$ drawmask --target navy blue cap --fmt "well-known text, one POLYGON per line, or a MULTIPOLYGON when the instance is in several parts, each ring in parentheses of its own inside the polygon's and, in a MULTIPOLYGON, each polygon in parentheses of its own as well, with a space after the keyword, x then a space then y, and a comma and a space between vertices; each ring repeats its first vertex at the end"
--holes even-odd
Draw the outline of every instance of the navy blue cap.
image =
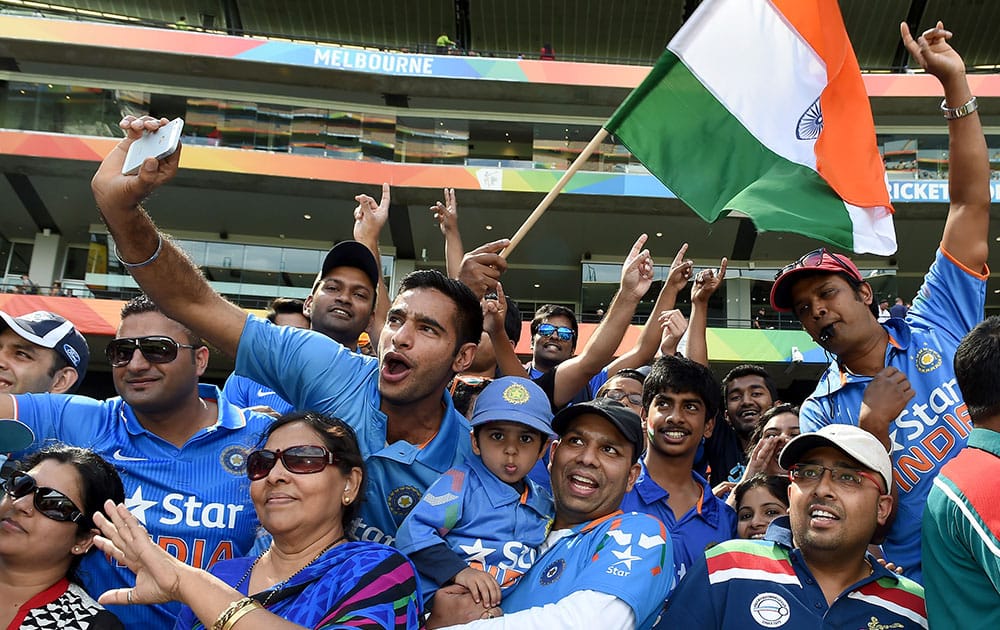
POLYGON ((552 416, 549 399, 540 387, 528 379, 519 377, 502 377, 491 382, 480 394, 476 401, 473 415, 470 422, 473 427, 495 421, 506 421, 524 424, 548 436, 554 436, 551 424, 552 416))
POLYGON ((642 422, 638 414, 623 405, 608 398, 601 398, 590 401, 574 404, 559 411, 553 419, 552 424, 554 430, 560 437, 566 432, 571 421, 582 415, 591 414, 603 417, 618 429, 621 433, 634 447, 633 458, 638 459, 645 447, 645 442, 642 426, 642 422))
POLYGON ((317 280, 323 279, 333 268, 345 266, 360 269, 372 283, 373 290, 377 289, 379 279, 381 275, 381 270, 378 262, 368 247, 358 241, 346 240, 336 244, 327 254, 317 280))
MULTIPOLYGON (((83 381, 89 362, 89 350, 86 340, 70 321, 59 315, 48 311, 35 311, 15 318, 0 310, 0 318, 16 334, 32 344, 53 350, 78 372, 78 377, 74 388, 83 381)), ((0 326, 0 332, 4 327, 0 326)))

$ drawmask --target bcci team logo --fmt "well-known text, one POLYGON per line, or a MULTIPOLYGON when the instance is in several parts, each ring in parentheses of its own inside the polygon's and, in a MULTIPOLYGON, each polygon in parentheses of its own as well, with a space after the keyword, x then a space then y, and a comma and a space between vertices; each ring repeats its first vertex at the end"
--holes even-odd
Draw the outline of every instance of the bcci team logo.
POLYGON ((545 587, 558 581, 565 568, 566 564, 565 559, 558 559, 549 565, 542 573, 538 582, 545 587))
POLYGON ((405 517, 420 498, 421 494, 414 486, 404 486, 395 489, 390 494, 387 500, 388 506, 393 514, 400 517, 405 517))
POLYGON ((921 348, 917 353, 915 360, 916 366, 919 372, 924 373, 930 372, 938 368, 942 362, 942 358, 940 354, 934 350, 929 348, 921 348))
POLYGON ((786 600, 781 596, 775 593, 763 593, 754 598, 750 605, 750 613, 754 620, 761 626, 768 628, 773 628, 782 626, 790 619, 790 609, 786 600))
POLYGON ((515 383, 508 386, 504 391, 502 395, 503 399, 508 403, 518 405, 523 404, 529 401, 530 395, 527 389, 522 385, 518 383, 515 383))
POLYGON ((248 450, 242 446, 236 445, 232 445, 224 448, 220 456, 220 463, 227 472, 237 476, 241 476, 245 473, 248 450))

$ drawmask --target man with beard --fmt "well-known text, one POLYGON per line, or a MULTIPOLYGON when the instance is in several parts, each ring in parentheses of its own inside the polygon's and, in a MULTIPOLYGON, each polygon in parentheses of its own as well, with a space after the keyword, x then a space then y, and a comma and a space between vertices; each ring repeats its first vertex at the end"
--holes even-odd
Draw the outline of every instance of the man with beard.
POLYGON ((672 539, 675 577, 679 582, 702 555, 706 547, 733 538, 736 534, 736 512, 714 494, 712 488, 704 478, 692 469, 700 443, 712 433, 718 405, 718 383, 707 367, 682 357, 665 356, 655 362, 643 385, 643 417, 648 445, 641 463, 641 472, 635 485, 625 496, 621 506, 623 510, 650 514, 664 523, 672 539))
POLYGON ((780 465, 790 471, 789 516, 773 520, 763 540, 731 540, 704 551, 704 557, 672 594, 659 625, 666 628, 737 630, 753 627, 780 627, 791 630, 812 630, 816 628, 927 628, 923 589, 916 582, 885 569, 867 550, 869 543, 889 517, 892 507, 892 466, 884 447, 874 436, 860 428, 847 425, 829 425, 814 433, 802 434, 789 442, 780 455, 780 465))

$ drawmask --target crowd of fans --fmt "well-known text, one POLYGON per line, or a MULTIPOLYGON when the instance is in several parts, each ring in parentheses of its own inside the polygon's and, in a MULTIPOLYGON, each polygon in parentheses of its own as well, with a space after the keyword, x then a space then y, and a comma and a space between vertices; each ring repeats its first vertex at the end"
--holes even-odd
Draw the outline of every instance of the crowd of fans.
MULTIPOLYGON (((726 264, 694 274, 685 244, 676 254, 654 308, 632 350, 614 357, 639 301, 653 281, 653 262, 642 235, 624 258, 619 291, 586 346, 577 348, 578 323, 571 309, 546 304, 530 323, 532 359, 523 366, 513 351, 521 329, 516 304, 503 293, 505 239, 463 253, 454 190, 431 209, 445 239, 447 272, 413 271, 390 302, 377 260, 379 235, 388 217, 389 186, 379 200, 359 194, 354 237, 330 249, 307 300, 275 300, 266 320, 244 312, 218 295, 168 235, 158 231, 140 203, 175 176, 181 155, 148 161, 136 176, 120 174, 128 145, 167 121, 127 116, 121 123, 127 137, 105 158, 91 184, 98 208, 143 295, 128 302, 107 352, 118 397, 102 401, 71 395, 90 362, 86 343, 70 321, 48 312, 2 317, 0 335, 0 414, 0 450, 15 453, 4 465, 0 533, 0 623, 23 628, 508 628, 993 627, 1000 615, 1000 556, 992 473, 1000 467, 1000 318, 984 319, 990 174, 982 128, 976 113, 949 118, 951 204, 938 251, 906 317, 878 318, 872 290, 848 257, 819 248, 783 269, 772 284, 771 306, 792 313, 834 360, 801 407, 783 402, 764 366, 735 367, 719 384, 708 365, 707 302, 725 279, 726 264), (208 343, 236 359, 235 371, 223 390, 198 383, 209 359, 208 343), (691 291, 688 317, 673 307, 680 291, 691 291)), ((946 108, 971 101, 963 64, 940 25, 915 41, 903 30, 905 47, 944 87, 946 108)))

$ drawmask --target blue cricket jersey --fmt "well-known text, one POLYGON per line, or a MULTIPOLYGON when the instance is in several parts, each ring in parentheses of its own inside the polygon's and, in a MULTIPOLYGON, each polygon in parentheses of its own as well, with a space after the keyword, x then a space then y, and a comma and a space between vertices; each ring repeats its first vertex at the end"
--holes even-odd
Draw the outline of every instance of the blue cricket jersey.
POLYGON ((380 409, 381 396, 378 390, 378 359, 355 353, 325 335, 309 330, 273 325, 261 318, 249 316, 241 336, 236 359, 236 372, 268 386, 300 410, 313 410, 342 419, 355 429, 366 464, 366 497, 353 533, 358 540, 393 544, 398 527, 429 486, 446 471, 461 463, 471 453, 470 428, 467 419, 456 411, 447 392, 442 393, 444 410, 440 430, 429 443, 420 446, 401 441, 387 445, 387 417, 380 409))
POLYGON ((246 377, 233 373, 227 378, 222 391, 226 399, 234 405, 243 409, 264 405, 268 406, 280 415, 286 414, 295 410, 293 406, 279 396, 272 390, 246 377))
MULTIPOLYGON (((959 342, 983 317, 988 271, 976 273, 959 265, 944 251, 939 249, 906 319, 892 318, 881 324, 890 335, 884 365, 895 367, 907 376, 915 396, 889 428, 892 443, 893 481, 899 490, 898 512, 883 544, 885 558, 903 567, 907 576, 921 581, 921 520, 928 493, 941 467, 965 446, 972 428, 968 411, 955 380, 953 358, 959 342)), ((872 377, 856 375, 843 370, 835 360, 830 365, 814 391, 801 407, 800 426, 803 433, 815 431, 828 423, 857 424, 864 392, 872 377)))
MULTIPOLYGON (((265 415, 246 413, 227 403, 215 386, 199 384, 199 395, 204 399, 217 400, 219 413, 216 424, 200 430, 179 448, 143 428, 128 405, 119 397, 101 401, 81 396, 38 394, 15 395, 15 417, 35 431, 37 447, 50 440, 92 449, 115 466, 124 484, 125 504, 161 547, 186 563, 206 570, 216 562, 245 555, 250 550, 259 523, 251 499, 245 469, 246 454, 257 445, 272 418, 265 415)), ((94 551, 83 558, 79 572, 85 588, 95 598, 106 590, 134 585, 134 574, 128 568, 107 562, 102 553, 94 551)), ((106 606, 129 628, 170 628, 181 605, 170 603, 153 606, 106 606)))
POLYGON ((503 601, 503 610, 510 613, 557 602, 575 591, 590 590, 614 596, 628 604, 635 615, 637 629, 649 629, 657 618, 673 581, 673 561, 669 535, 659 521, 649 515, 617 511, 609 515, 577 526, 568 531, 553 532, 550 536, 562 536, 540 556, 514 589, 503 601))
MULTIPOLYGON (((534 562, 539 546, 545 541, 553 516, 553 501, 550 495, 525 477, 525 492, 520 493, 494 475, 479 458, 473 455, 462 465, 448 471, 430 486, 399 528, 396 547, 406 555, 443 543, 471 567, 487 572, 496 579, 505 596, 534 562)), ((421 577, 425 600, 429 600, 441 585, 423 571, 421 577)))
POLYGON ((692 471, 692 477, 703 489, 703 495, 697 504, 678 520, 668 504, 669 493, 661 487, 649 476, 644 462, 640 459, 641 473, 631 491, 624 496, 621 506, 622 510, 648 514, 660 520, 669 532, 673 547, 673 560, 676 578, 679 582, 694 564, 703 557, 705 549, 713 545, 736 537, 737 527, 737 515, 731 507, 714 495, 712 489, 704 478, 692 471))

